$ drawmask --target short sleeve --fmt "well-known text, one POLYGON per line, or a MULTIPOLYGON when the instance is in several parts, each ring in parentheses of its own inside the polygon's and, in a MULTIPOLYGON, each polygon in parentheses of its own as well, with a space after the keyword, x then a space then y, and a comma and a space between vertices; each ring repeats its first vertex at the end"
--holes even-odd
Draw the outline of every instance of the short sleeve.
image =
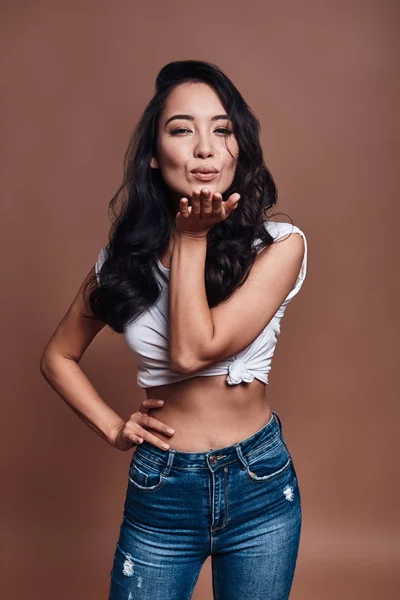
POLYGON ((102 247, 100 251, 97 260, 95 264, 95 272, 98 285, 100 285, 100 271, 103 264, 106 258, 107 254, 106 247, 102 247))
POLYGON ((302 262, 296 282, 294 286, 282 304, 284 305, 288 304, 293 297, 300 291, 305 279, 307 271, 307 240, 303 231, 298 227, 290 223, 280 222, 266 221, 266 227, 274 239, 274 242, 287 235, 298 233, 302 237, 304 244, 304 253, 302 262))

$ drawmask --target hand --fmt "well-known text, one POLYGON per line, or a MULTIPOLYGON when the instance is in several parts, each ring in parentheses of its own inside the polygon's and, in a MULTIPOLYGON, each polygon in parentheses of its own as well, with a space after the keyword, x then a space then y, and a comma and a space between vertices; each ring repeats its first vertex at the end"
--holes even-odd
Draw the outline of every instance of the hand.
POLYGON ((155 408, 160 408, 163 406, 157 404, 158 400, 154 399, 144 399, 138 411, 132 414, 127 422, 122 425, 115 433, 112 440, 111 445, 119 450, 124 451, 128 450, 134 446, 140 444, 145 440, 164 451, 166 449, 161 446, 165 442, 156 436, 147 431, 145 427, 157 430, 171 437, 175 432, 171 433, 167 432, 168 426, 156 418, 149 416, 149 411, 155 408))
POLYGON ((212 194, 209 188, 205 187, 200 189, 196 189, 192 195, 192 203, 189 208, 187 198, 181 198, 179 207, 180 209, 176 216, 176 228, 177 232, 189 235, 193 237, 206 237, 209 229, 229 216, 237 206, 241 194, 235 193, 230 196, 227 201, 223 202, 221 193, 215 192, 212 194))

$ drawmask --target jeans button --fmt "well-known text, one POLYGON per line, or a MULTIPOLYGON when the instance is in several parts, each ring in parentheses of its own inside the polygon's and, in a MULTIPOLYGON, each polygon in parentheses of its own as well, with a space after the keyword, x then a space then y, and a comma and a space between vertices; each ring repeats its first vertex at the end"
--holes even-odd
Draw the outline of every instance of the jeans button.
POLYGON ((211 464, 215 464, 217 460, 216 456, 211 456, 210 458, 210 462, 211 464))

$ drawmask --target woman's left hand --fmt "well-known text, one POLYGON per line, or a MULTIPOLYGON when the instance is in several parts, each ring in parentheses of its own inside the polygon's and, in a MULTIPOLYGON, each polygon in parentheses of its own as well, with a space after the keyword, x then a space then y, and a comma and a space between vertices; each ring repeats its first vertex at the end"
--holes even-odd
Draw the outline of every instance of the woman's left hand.
POLYGON ((224 202, 220 193, 216 192, 212 193, 209 188, 205 187, 204 188, 195 190, 192 195, 192 204, 188 207, 188 199, 184 197, 180 201, 179 211, 176 216, 176 228, 177 232, 194 237, 206 237, 208 232, 213 226, 227 218, 236 208, 241 195, 235 192, 224 202))

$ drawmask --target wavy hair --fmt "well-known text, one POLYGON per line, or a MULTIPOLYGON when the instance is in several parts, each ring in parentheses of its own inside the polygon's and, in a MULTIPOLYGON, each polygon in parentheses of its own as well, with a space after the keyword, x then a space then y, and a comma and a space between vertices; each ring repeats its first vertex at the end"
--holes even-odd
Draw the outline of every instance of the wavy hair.
POLYGON ((127 325, 157 302, 162 289, 154 270, 160 271, 157 261, 168 248, 171 230, 174 226, 176 214, 170 192, 159 171, 150 167, 151 159, 155 156, 158 123, 168 98, 176 87, 187 82, 209 84, 218 95, 232 123, 239 150, 233 183, 222 195, 225 202, 232 193, 239 192, 241 199, 237 207, 228 218, 212 227, 207 234, 207 248, 205 270, 205 286, 208 304, 211 309, 227 298, 245 282, 258 252, 274 242, 264 225, 265 215, 277 202, 277 189, 271 174, 265 164, 259 138, 260 123, 235 86, 219 67, 211 63, 195 60, 174 61, 163 67, 156 78, 155 93, 145 109, 131 136, 125 155, 123 182, 109 203, 112 224, 98 274, 98 285, 95 274, 89 278, 85 287, 85 299, 93 314, 86 317, 102 320, 118 333, 122 333, 127 325), (261 240, 261 246, 254 247, 255 238, 261 240))

